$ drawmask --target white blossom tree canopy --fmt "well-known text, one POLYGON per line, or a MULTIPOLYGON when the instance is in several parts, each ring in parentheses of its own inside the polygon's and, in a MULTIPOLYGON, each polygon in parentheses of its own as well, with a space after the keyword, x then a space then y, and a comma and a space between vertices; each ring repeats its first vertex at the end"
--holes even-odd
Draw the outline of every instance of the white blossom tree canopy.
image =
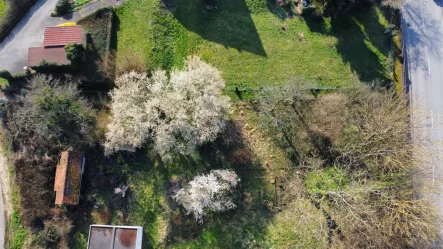
POLYGON ((183 188, 178 191, 176 195, 173 196, 174 200, 176 201, 184 207, 188 214, 193 214, 197 221, 202 222, 206 210, 217 212, 221 212, 232 209, 236 207, 232 200, 232 192, 239 181, 239 179, 235 172, 231 170, 212 170, 208 175, 197 176, 183 188))
POLYGON ((221 94, 225 84, 218 70, 202 61, 197 57, 191 57, 186 60, 185 69, 172 71, 169 80, 164 70, 157 70, 151 78, 144 74, 132 72, 123 75, 116 80, 117 88, 110 93, 112 100, 111 109, 113 116, 112 121, 109 125, 106 137, 105 149, 107 154, 120 150, 133 150, 142 146, 149 139, 153 141, 155 150, 165 159, 170 159, 176 153, 187 155, 191 154, 196 147, 206 142, 215 140, 218 134, 225 127, 225 120, 229 118, 230 108, 230 98, 221 94))

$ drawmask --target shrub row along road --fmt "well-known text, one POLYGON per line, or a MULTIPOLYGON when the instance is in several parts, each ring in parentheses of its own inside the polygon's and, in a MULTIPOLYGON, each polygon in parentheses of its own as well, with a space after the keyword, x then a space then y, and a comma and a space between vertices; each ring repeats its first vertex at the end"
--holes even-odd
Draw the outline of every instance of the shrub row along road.
MULTIPOLYGON (((427 160, 424 164, 426 166, 417 174, 415 179, 416 189, 421 191, 435 188, 436 192, 431 194, 435 206, 438 210, 440 217, 443 217, 443 186, 442 181, 443 177, 443 138, 443 41, 443 13, 442 8, 443 0, 407 0, 403 2, 402 13, 402 18, 403 38, 405 49, 405 74, 406 84, 411 103, 411 110, 412 138, 414 143, 423 145, 427 160)), ((443 236, 443 226, 440 230, 443 236)), ((438 242, 440 247, 442 242, 438 242)))
POLYGON ((123 1, 115 0, 100 0, 92 3, 84 7, 79 11, 61 18, 55 18, 49 17, 57 2, 57 0, 39 0, 23 18, 0 45, 0 66, 13 73, 23 72, 23 67, 27 65, 28 48, 42 46, 44 35, 44 28, 48 26, 55 26, 61 23, 71 21, 76 21, 92 13, 98 9, 103 7, 116 5, 123 1))

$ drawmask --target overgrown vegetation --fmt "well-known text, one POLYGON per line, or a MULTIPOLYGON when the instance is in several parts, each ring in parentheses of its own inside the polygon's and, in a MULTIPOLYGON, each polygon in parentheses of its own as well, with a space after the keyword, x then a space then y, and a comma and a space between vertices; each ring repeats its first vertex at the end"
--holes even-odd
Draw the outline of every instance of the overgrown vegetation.
POLYGON ((73 44, 67 44, 65 47, 66 54, 67 58, 71 63, 74 67, 79 67, 79 65, 81 62, 83 58, 83 54, 84 50, 83 46, 79 44, 71 43, 73 44))
POLYGON ((7 111, 7 120, 8 136, 13 145, 14 153, 9 157, 14 166, 15 178, 18 185, 20 214, 15 209, 13 219, 14 232, 13 247, 18 248, 29 247, 29 243, 38 248, 54 248, 66 245, 71 227, 71 221, 65 216, 64 212, 58 209, 53 209, 53 186, 55 170, 60 152, 69 148, 81 150, 93 142, 95 138, 92 130, 95 114, 87 101, 78 94, 77 83, 68 77, 63 80, 41 75, 35 75, 30 81, 28 86, 16 100, 8 102, 7 111), (32 228, 33 233, 31 242, 28 241, 27 231, 20 227, 20 223, 32 228), (14 220, 20 218, 20 222, 14 220))
POLYGON ((92 129, 93 118, 95 114, 86 100, 79 96, 79 92, 77 89, 77 82, 72 82, 70 77, 63 81, 49 76, 37 75, 30 80, 29 90, 24 93, 19 102, 13 102, 8 111, 8 126, 16 148, 23 153, 22 156, 29 156, 58 155, 60 149, 66 149, 69 147, 81 147, 86 144, 90 144, 93 138, 92 129))
POLYGON ((330 243, 350 248, 404 248, 419 244, 423 247, 431 246, 436 237, 440 222, 427 198, 414 196, 411 176, 419 166, 425 164, 427 157, 421 150, 408 142, 409 132, 408 109, 403 99, 395 96, 394 92, 381 89, 369 90, 366 86, 342 90, 332 94, 327 94, 316 99, 310 97, 309 88, 303 89, 301 82, 295 82, 292 86, 264 91, 259 103, 261 116, 267 125, 269 133, 289 154, 299 166, 298 170, 304 179, 306 190, 311 199, 330 221, 330 243))
POLYGON ((404 248, 418 245, 424 249, 433 241, 439 222, 425 197, 414 198, 410 175, 426 154, 411 153, 419 150, 409 145, 408 111, 403 100, 385 87, 390 85, 387 54, 387 38, 382 34, 387 25, 384 11, 377 6, 367 7, 357 5, 344 15, 315 18, 308 16, 293 19, 289 12, 263 0, 178 1, 128 0, 117 8, 111 33, 112 9, 103 9, 80 21, 89 34, 85 63, 92 74, 100 73, 110 82, 117 76, 116 87, 109 98, 104 94, 81 93, 72 78, 58 75, 61 79, 37 75, 16 101, 9 104, 6 121, 9 135, 13 142, 13 159, 20 196, 20 211, 16 213, 16 247, 55 248, 85 248, 90 223, 144 226, 143 248, 404 248), (79 150, 86 153, 86 168, 79 205, 53 209, 54 170, 62 150, 79 150), (217 185, 213 172, 230 172, 231 180, 217 185), (209 195, 196 183, 203 183, 223 193, 217 196, 209 195), (223 88, 231 96, 237 95, 238 102, 231 105, 222 93, 223 88), (199 55, 202 59, 185 60, 191 54, 199 55), (372 82, 373 88, 366 87, 360 81, 372 82))
POLYGON ((86 55, 85 57, 85 61, 81 66, 81 73, 86 77, 87 81, 96 82, 109 81, 114 79, 115 75, 115 57, 111 51, 111 46, 112 26, 114 14, 113 10, 110 8, 103 8, 84 18, 78 21, 78 25, 82 25, 85 31, 88 33, 87 38, 87 44, 85 50, 86 55))

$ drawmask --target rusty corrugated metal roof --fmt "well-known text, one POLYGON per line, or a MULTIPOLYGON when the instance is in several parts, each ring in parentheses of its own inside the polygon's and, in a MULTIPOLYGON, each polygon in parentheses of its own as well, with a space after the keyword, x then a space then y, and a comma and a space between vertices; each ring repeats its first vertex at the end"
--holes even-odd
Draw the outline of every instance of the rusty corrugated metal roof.
POLYGON ((82 39, 83 31, 82 26, 67 26, 63 27, 45 27, 43 47, 47 47, 60 46, 64 46, 71 43, 82 44, 82 39))
POLYGON ((83 162, 84 164, 84 158, 83 153, 75 152, 62 152, 60 162, 57 166, 55 179, 54 190, 56 193, 56 197, 55 204, 58 205, 64 204, 77 205, 79 202, 79 198, 81 185, 83 162))
POLYGON ((67 59, 65 49, 64 47, 51 47, 47 48, 43 47, 33 47, 28 49, 28 61, 27 65, 31 67, 37 65, 44 60, 44 61, 49 62, 56 63, 62 65, 70 64, 70 61, 67 59))

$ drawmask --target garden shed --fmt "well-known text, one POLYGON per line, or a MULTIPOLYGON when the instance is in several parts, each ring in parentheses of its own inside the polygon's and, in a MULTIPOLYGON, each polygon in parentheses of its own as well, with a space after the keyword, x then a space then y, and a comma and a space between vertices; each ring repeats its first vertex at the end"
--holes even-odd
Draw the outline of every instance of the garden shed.
POLYGON ((54 190, 56 193, 55 205, 60 205, 65 204, 72 205, 79 205, 79 199, 81 186, 82 176, 84 172, 85 162, 85 158, 82 152, 78 152, 66 151, 61 153, 61 158, 59 163, 56 168, 56 173, 54 186, 54 190))
POLYGON ((71 63, 67 58, 65 50, 65 46, 72 43, 82 45, 84 48, 86 45, 86 34, 84 31, 82 26, 78 25, 76 26, 68 26, 46 27, 44 32, 44 36, 43 47, 32 47, 28 49, 28 61, 27 66, 31 67, 39 64, 43 61, 54 63, 61 65, 67 65, 71 63))

